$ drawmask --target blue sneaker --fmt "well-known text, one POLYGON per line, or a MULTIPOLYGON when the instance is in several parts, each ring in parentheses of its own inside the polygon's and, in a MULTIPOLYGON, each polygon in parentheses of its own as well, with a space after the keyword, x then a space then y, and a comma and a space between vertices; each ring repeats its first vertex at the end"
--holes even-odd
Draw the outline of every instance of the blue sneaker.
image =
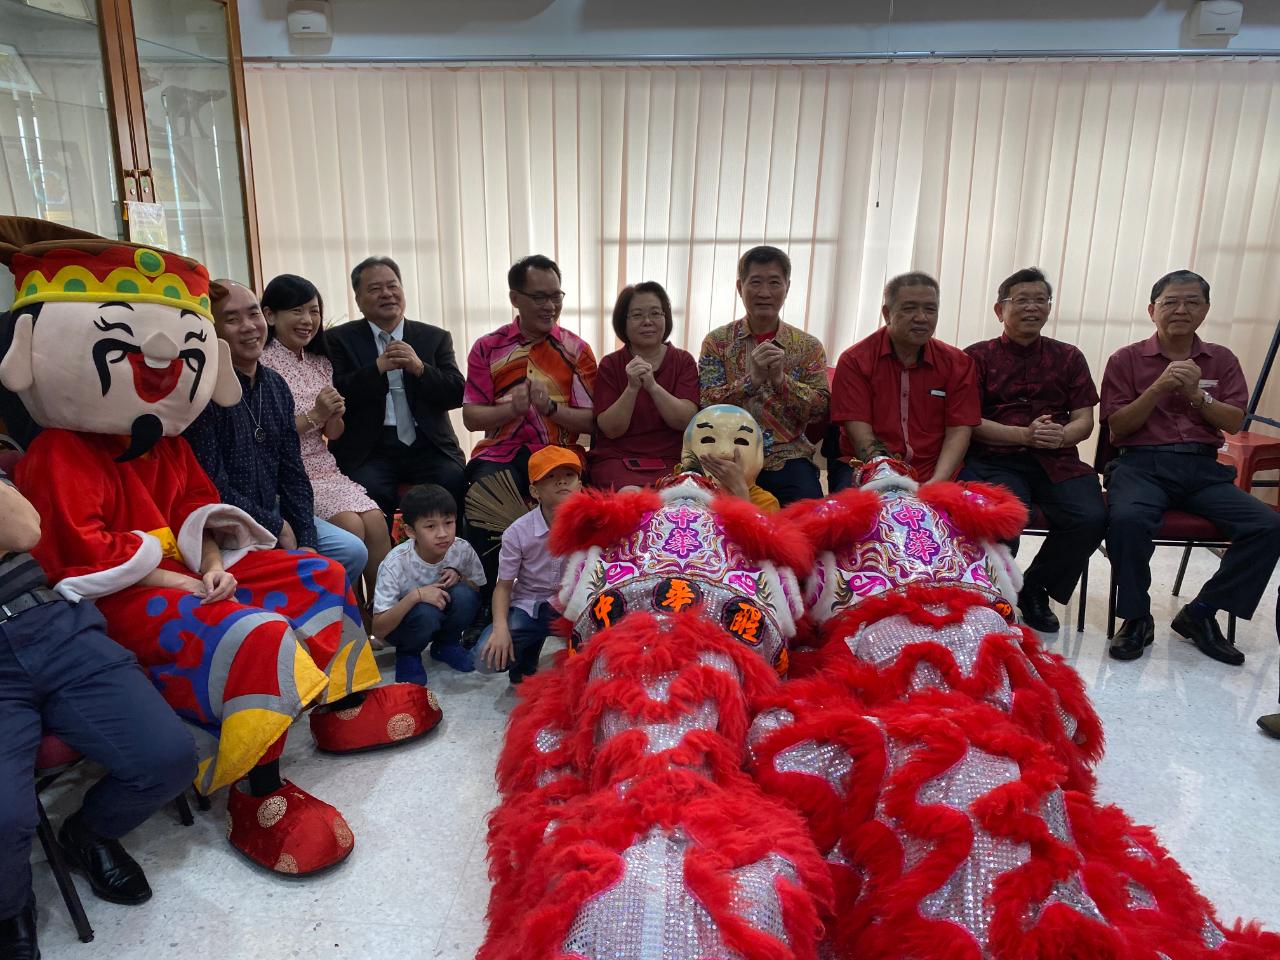
POLYGON ((427 686, 428 682, 427 673, 423 664, 420 654, 401 654, 396 657, 395 666, 395 678, 397 683, 410 683, 427 686))
POLYGON ((450 644, 439 644, 432 647, 430 653, 431 658, 444 663, 458 672, 465 673, 474 671, 475 667, 473 654, 459 643, 455 642, 450 644))

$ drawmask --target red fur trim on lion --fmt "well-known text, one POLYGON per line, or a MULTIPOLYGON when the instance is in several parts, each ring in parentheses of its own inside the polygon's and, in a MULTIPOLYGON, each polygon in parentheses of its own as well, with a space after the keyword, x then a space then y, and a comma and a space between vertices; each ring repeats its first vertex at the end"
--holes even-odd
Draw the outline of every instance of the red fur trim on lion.
POLYGON ((594 546, 607 546, 632 533, 643 521, 644 516, 661 508, 662 498, 651 489, 621 493, 616 493, 587 489, 571 496, 557 510, 550 534, 549 547, 554 554, 565 555, 594 546))
POLYGON ((753 561, 767 560, 790 569, 802 577, 812 568, 814 561, 813 547, 800 532, 788 524, 764 515, 752 504, 737 497, 722 495, 712 501, 710 509, 724 527, 726 539, 742 550, 753 561))
POLYGON ((776 520, 799 531, 811 544, 816 552, 834 550, 866 538, 879 514, 882 504, 880 496, 873 491, 852 488, 820 500, 804 500, 790 505, 777 515, 776 520))
POLYGON ((965 533, 980 540, 991 541, 1006 541, 1016 536, 1023 530, 1028 518, 1027 509, 1020 500, 1005 488, 985 483, 960 483, 944 481, 923 485, 916 494, 920 500, 948 516, 955 525, 965 533))

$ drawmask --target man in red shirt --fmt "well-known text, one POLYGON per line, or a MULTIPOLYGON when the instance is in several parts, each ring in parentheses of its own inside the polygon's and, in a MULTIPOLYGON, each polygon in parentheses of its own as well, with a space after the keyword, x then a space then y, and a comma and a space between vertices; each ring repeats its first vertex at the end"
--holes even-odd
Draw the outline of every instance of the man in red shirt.
POLYGON ((915 271, 892 278, 885 287, 882 310, 885 326, 843 352, 839 360, 832 386, 831 421, 843 424, 846 439, 845 452, 864 460, 886 452, 912 465, 920 482, 952 479, 961 466, 972 430, 981 421, 974 361, 961 350, 933 339, 938 320, 939 290, 936 279, 915 271))
POLYGON ((1108 469, 1110 520, 1106 542, 1117 585, 1116 611, 1125 621, 1111 643, 1110 656, 1123 660, 1138 659, 1155 638, 1148 594, 1153 538, 1167 509, 1180 509, 1209 518, 1232 541, 1216 573, 1175 617, 1171 626, 1209 657, 1231 665, 1242 665, 1245 656, 1226 639, 1215 620, 1220 608, 1247 620, 1252 616, 1280 555, 1280 513, 1233 485, 1235 471, 1215 459, 1224 433, 1240 430, 1249 392, 1238 361, 1227 347, 1201 341, 1197 333, 1209 310, 1209 284, 1197 274, 1184 269, 1166 275, 1154 284, 1148 309, 1157 329, 1153 337, 1118 349, 1109 360, 1102 384, 1101 413, 1121 454, 1108 469))
POLYGON ((1006 486, 1030 508, 1039 506, 1051 530, 1025 574, 1018 605, 1025 623, 1039 632, 1056 633, 1060 626, 1047 598, 1066 604, 1074 592, 1083 570, 1104 536, 1108 516, 1095 469, 1080 459, 1076 445, 1091 435, 1098 395, 1084 355, 1075 346, 1040 335, 1052 308, 1052 289, 1045 275, 1035 267, 1019 270, 1000 284, 994 309, 1004 328, 1000 337, 971 345, 965 352, 975 360, 982 414, 966 459, 966 472, 977 479, 1006 486))

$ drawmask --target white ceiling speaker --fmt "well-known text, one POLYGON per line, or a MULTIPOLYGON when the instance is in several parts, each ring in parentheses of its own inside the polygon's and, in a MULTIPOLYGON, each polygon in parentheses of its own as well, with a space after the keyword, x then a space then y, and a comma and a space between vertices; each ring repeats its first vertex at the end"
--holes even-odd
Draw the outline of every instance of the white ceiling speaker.
POLYGON ((1244 5, 1240 0, 1203 0, 1197 2, 1191 12, 1190 33, 1193 37, 1201 38, 1214 37, 1231 37, 1239 35, 1244 5))
POLYGON ((298 39, 311 38, 332 38, 332 27, 331 6, 328 0, 289 0, 287 8, 287 25, 289 37, 298 39))

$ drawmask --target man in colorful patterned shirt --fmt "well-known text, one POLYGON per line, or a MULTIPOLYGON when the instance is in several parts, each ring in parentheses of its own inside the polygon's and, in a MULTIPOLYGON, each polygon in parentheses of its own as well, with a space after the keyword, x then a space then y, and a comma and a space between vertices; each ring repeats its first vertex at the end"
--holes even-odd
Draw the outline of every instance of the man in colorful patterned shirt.
POLYGON ((1048 604, 1049 597, 1065 605, 1073 594, 1081 574, 1105 534, 1107 516, 1098 478, 1092 466, 1081 461, 1076 445, 1091 436, 1098 395, 1086 359, 1078 347, 1040 335, 1052 309, 1052 288, 1043 273, 1035 267, 1019 270, 1000 284, 993 311, 1003 324, 1002 336, 971 345, 965 351, 976 364, 982 419, 975 429, 966 461, 967 473, 980 480, 1006 486, 1030 508, 1039 507, 1049 523, 1049 534, 1025 574, 1018 604, 1025 623, 1039 632, 1056 633, 1061 625, 1048 604))
MULTIPOLYGON (((512 322, 477 340, 470 352, 463 401, 463 422, 468 430, 483 431, 485 435, 473 450, 465 475, 469 485, 507 470, 517 491, 528 490, 528 457, 545 446, 573 446, 594 428, 592 397, 597 364, 589 344, 558 324, 564 297, 559 266, 546 256, 530 255, 513 264, 508 274, 509 298, 518 315, 512 322)), ((490 531, 472 522, 469 537, 482 560, 489 585, 496 582, 501 531, 490 531)))
POLYGON ((745 309, 745 317, 711 331, 703 341, 699 365, 702 408, 728 403, 748 410, 764 430, 766 465, 757 480, 758 485, 774 495, 783 506, 797 500, 823 496, 813 459, 814 447, 804 433, 811 423, 827 421, 829 394, 824 347, 816 338, 781 321, 780 313, 789 290, 791 270, 790 258, 779 248, 760 245, 747 251, 739 260, 737 290, 745 309))

